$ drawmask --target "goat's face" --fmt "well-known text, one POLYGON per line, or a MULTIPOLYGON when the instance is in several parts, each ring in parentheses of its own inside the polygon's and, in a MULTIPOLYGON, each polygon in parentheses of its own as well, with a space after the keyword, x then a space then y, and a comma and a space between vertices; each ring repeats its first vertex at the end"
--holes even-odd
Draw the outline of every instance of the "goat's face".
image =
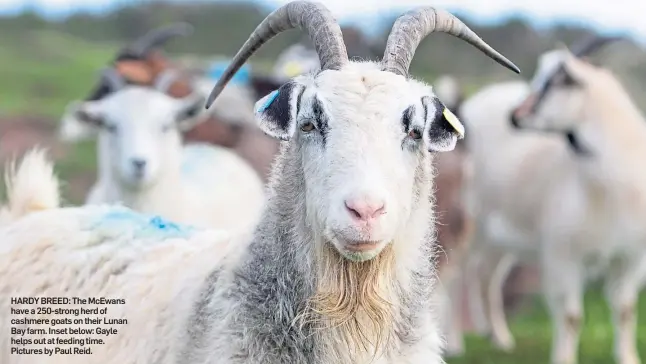
POLYGON ((462 126, 452 114, 446 113, 443 105, 428 86, 392 73, 382 71, 373 63, 350 63, 340 70, 326 70, 317 74, 296 77, 256 103, 257 115, 261 128, 270 135, 290 142, 291 151, 301 160, 308 223, 315 227, 314 231, 323 231, 322 241, 331 243, 345 258, 361 261, 375 258, 406 226, 419 198, 420 189, 429 189, 431 152, 451 151, 463 132, 462 126))
POLYGON ((181 149, 181 130, 190 127, 194 122, 194 117, 203 106, 203 99, 190 96, 184 99, 175 99, 151 88, 130 86, 99 100, 85 102, 78 107, 75 114, 78 119, 99 129, 100 137, 106 139, 110 152, 109 159, 114 177, 127 187, 134 189, 146 188, 157 181, 165 163, 173 163, 178 160, 181 149))
POLYGON ((581 121, 583 114, 585 91, 584 79, 582 75, 583 69, 590 66, 575 57, 566 49, 560 49, 544 53, 539 59, 537 70, 532 80, 530 93, 524 101, 512 111, 511 122, 514 127, 550 131, 566 132, 574 128, 575 124, 581 121))

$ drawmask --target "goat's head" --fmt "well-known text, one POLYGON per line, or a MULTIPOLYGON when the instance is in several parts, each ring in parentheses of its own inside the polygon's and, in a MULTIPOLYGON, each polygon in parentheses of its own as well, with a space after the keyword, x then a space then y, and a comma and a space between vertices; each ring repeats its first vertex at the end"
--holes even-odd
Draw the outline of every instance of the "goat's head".
POLYGON ((95 129, 109 146, 111 168, 116 178, 127 187, 135 189, 144 188, 155 183, 166 160, 178 160, 177 151, 181 149, 181 132, 193 126, 197 121, 196 116, 201 110, 205 98, 191 95, 180 99, 171 97, 155 88, 129 85, 125 85, 123 79, 112 69, 107 69, 104 73, 103 82, 112 84, 115 91, 100 100, 86 101, 78 105, 74 112, 76 119, 95 129))
MULTIPOLYGON (((163 84, 164 91, 175 97, 184 97, 192 91, 188 79, 178 77, 178 71, 171 66, 166 58, 156 49, 175 37, 189 35, 193 30, 192 25, 185 23, 175 23, 170 25, 154 29, 140 37, 130 44, 119 50, 112 62, 112 66, 124 82, 114 83, 104 77, 100 78, 92 93, 85 100, 90 101, 99 100, 122 88, 122 83, 126 83, 144 86, 151 86, 155 84, 163 84)), ((93 129, 76 119, 74 110, 78 108, 79 101, 74 101, 67 106, 61 121, 60 138, 66 142, 72 142, 90 138, 93 134, 93 129)))
POLYGON ((321 64, 320 71, 295 77, 256 103, 258 123, 266 133, 281 140, 289 141, 288 154, 299 161, 303 177, 308 223, 325 233, 321 240, 329 242, 346 258, 357 261, 369 260, 377 256, 402 230, 410 218, 421 189, 428 190, 429 175, 424 175, 422 169, 429 170, 431 152, 451 151, 463 133, 463 126, 445 107, 426 84, 409 78, 408 70, 415 50, 422 39, 431 32, 446 32, 467 41, 495 60, 519 73, 517 67, 490 47, 453 15, 433 8, 424 8, 407 13, 397 20, 388 39, 385 55, 381 63, 349 61, 340 28, 326 7, 316 2, 294 1, 276 10, 259 25, 235 57, 214 88, 207 102, 207 109, 236 71, 261 45, 282 31, 299 27, 311 36, 321 64))
POLYGON ((544 53, 538 60, 538 66, 530 85, 530 94, 512 112, 510 116, 511 123, 513 127, 567 133, 574 129, 577 123, 581 122, 586 98, 586 87, 590 79, 589 75, 599 69, 586 61, 586 57, 597 51, 610 42, 619 38, 591 37, 574 46, 569 50, 564 47, 544 53))

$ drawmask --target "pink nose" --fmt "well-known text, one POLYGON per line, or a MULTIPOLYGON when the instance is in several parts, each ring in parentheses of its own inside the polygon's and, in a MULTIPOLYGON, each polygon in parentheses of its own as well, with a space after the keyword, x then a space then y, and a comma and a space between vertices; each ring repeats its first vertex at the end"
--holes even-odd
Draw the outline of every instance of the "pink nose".
POLYGON ((367 221, 376 218, 381 215, 385 213, 385 205, 383 201, 379 200, 375 200, 363 198, 358 198, 356 199, 346 199, 345 204, 346 208, 354 219, 362 221, 367 221))

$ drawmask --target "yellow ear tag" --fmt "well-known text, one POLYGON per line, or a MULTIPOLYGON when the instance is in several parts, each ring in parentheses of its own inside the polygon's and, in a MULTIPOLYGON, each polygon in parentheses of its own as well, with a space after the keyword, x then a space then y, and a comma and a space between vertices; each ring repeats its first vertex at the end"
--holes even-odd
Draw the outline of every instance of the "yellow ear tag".
POLYGON ((460 137, 464 137, 465 131, 465 129, 463 125, 459 120, 456 115, 453 114, 449 109, 445 107, 443 113, 443 115, 448 122, 455 130, 458 133, 460 137))

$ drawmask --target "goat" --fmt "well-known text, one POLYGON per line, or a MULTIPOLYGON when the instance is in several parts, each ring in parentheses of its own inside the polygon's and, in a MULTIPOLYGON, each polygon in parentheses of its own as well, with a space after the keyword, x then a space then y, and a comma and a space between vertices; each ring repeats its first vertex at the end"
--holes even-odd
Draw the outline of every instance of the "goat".
POLYGON ((257 173, 240 157, 226 148, 196 143, 182 146, 180 131, 191 127, 196 120, 194 116, 205 99, 198 94, 176 100, 154 89, 138 86, 124 86, 118 90, 118 83, 123 81, 117 73, 108 68, 105 75, 116 91, 99 100, 86 102, 77 109, 76 118, 99 129, 99 158, 107 163, 96 186, 93 204, 120 203, 141 212, 159 214, 171 220, 202 226, 234 230, 252 227, 259 217, 265 200, 263 183, 257 173))
MULTIPOLYGON (((431 32, 444 32, 467 41, 498 62, 519 73, 518 68, 484 42, 452 14, 432 8, 421 8, 402 15, 394 24, 382 62, 349 62, 339 27, 327 8, 318 2, 293 1, 275 10, 256 28, 214 88, 206 103, 209 107, 235 72, 253 53, 276 34, 296 27, 305 30, 311 37, 321 61, 321 72, 296 77, 256 103, 257 120, 264 131, 282 141, 280 152, 272 168, 268 203, 252 238, 239 240, 220 234, 219 243, 204 243, 218 240, 207 231, 176 229, 155 234, 174 236, 166 240, 146 232, 147 243, 130 236, 140 222, 129 219, 130 229, 92 229, 118 207, 87 206, 77 209, 52 210, 27 217, 0 231, 2 244, 26 253, 37 244, 49 245, 48 254, 86 244, 100 244, 105 249, 81 249, 89 255, 82 263, 90 270, 104 250, 113 250, 127 261, 101 262, 101 276, 114 269, 123 272, 94 291, 138 300, 132 305, 122 305, 114 310, 130 320, 125 332, 97 347, 95 355, 82 357, 83 362, 117 363, 125 361, 167 363, 179 360, 186 363, 364 363, 376 358, 376 363, 441 363, 441 344, 432 310, 434 226, 431 189, 433 179, 432 154, 451 150, 463 135, 462 126, 424 83, 410 79, 407 71, 418 43, 431 32), (127 263, 129 259, 144 263, 139 269, 127 263), (99 242, 91 234, 102 233, 99 242), (211 260, 204 256, 210 246, 211 260)), ((47 269, 78 266, 79 258, 60 253, 47 269)), ((15 285, 2 290, 17 295, 21 286, 15 285)))
MULTIPOLYGON (((494 344, 504 350, 509 350, 514 346, 513 339, 508 329, 503 311, 503 303, 501 290, 506 278, 515 264, 515 258, 511 255, 501 255, 488 248, 488 254, 477 254, 480 250, 475 250, 467 267, 468 280, 471 314, 477 330, 481 333, 487 333, 491 328, 494 344), (486 296, 488 303, 485 311, 482 301, 481 276, 487 283, 486 296), (482 263, 487 263, 487 267, 482 267, 482 263)), ((529 86, 524 82, 503 82, 486 88, 473 97, 469 107, 472 111, 473 117, 476 121, 486 116, 488 120, 499 120, 496 127, 484 137, 471 138, 472 148, 486 148, 480 156, 488 155, 495 143, 505 143, 510 133, 504 125, 506 118, 506 114, 510 112, 510 105, 521 102, 522 98, 527 97, 529 86), (485 140, 483 146, 479 147, 480 139, 485 140), (498 142, 499 137, 504 139, 498 142), (500 127, 503 131, 499 132, 500 127)), ((586 38, 572 46, 573 53, 582 58, 587 57, 615 38, 596 38, 591 40, 586 38)), ((494 170, 499 167, 490 164, 496 162, 497 158, 483 157, 476 162, 482 164, 481 173, 494 170)), ((564 138, 573 153, 581 153, 572 133, 563 133, 564 138)), ((549 54, 554 52, 546 52, 539 60, 550 58, 549 54)), ((460 110, 456 110, 456 115, 461 115, 460 110)), ((497 183, 498 177, 490 183, 497 183)), ((537 138, 530 135, 529 140, 537 138)), ((492 174, 497 176, 501 172, 492 174)), ((545 71, 546 67, 540 67, 545 71)), ((472 197, 471 202, 476 198, 472 197)))
MULTIPOLYGON (((196 117, 204 120, 183 132, 184 142, 206 142, 230 148, 250 163, 263 179, 268 175, 269 167, 278 148, 277 142, 263 134, 253 123, 253 102, 281 85, 274 79, 253 74, 249 84, 233 85, 227 89, 210 112, 201 112, 196 117)), ((132 44, 119 51, 111 67, 124 79, 125 83, 156 88, 175 98, 185 97, 194 92, 209 91, 215 82, 207 77, 193 77, 175 66, 159 52, 152 49, 176 36, 185 36, 192 32, 192 27, 185 23, 178 23, 156 29, 139 38, 132 44)), ((67 106, 62 121, 60 133, 61 139, 67 142, 73 142, 92 137, 95 130, 74 117, 81 101, 74 101, 67 106)), ((86 100, 96 101, 114 92, 113 85, 102 78, 91 94, 86 100)), ((88 195, 86 202, 97 201, 98 186, 94 186, 88 195)), ((108 162, 99 160, 97 165, 102 166, 108 162)), ((104 172, 100 168, 99 175, 104 172)))
POLYGON ((486 91, 465 102, 461 114, 471 127, 470 147, 476 156, 474 193, 477 198, 479 222, 476 235, 481 254, 498 255, 498 261, 489 283, 489 313, 495 340, 504 348, 513 348, 513 340, 504 320, 499 292, 502 282, 516 259, 538 259, 541 268, 544 294, 554 327, 551 362, 556 364, 575 363, 582 316, 582 298, 586 279, 600 274, 606 278, 606 292, 615 328, 615 360, 622 364, 640 364, 635 344, 635 305, 640 287, 646 278, 646 231, 640 222, 646 213, 646 176, 632 167, 646 152, 646 121, 618 80, 608 71, 587 62, 581 58, 614 38, 595 38, 572 51, 557 49, 543 55, 531 85, 520 83, 498 91, 508 99, 496 105, 486 99, 486 91), (540 131, 545 134, 513 132, 512 127, 540 131))

